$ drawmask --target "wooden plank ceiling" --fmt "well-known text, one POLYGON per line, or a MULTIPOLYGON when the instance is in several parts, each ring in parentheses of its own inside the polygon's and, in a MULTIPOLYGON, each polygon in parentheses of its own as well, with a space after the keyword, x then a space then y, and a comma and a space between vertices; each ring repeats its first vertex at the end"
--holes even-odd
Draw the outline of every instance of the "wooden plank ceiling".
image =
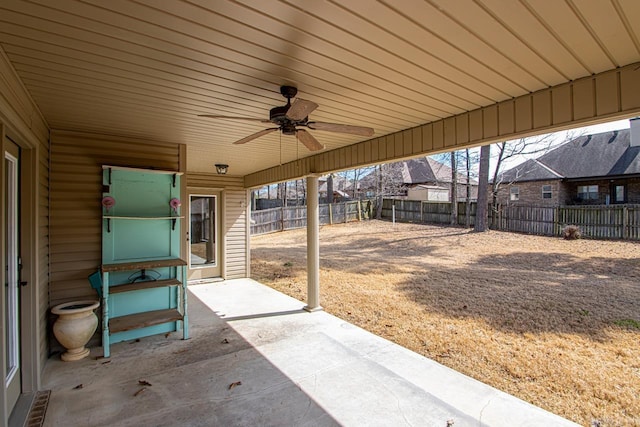
MULTIPOLYGON (((242 116, 268 119, 268 109, 286 103, 278 88, 285 83, 299 88, 299 97, 317 102, 321 106, 310 115, 312 120, 373 126, 378 137, 640 61, 640 2, 636 0, 361 0, 348 1, 254 0, 215 1, 97 0, 1 0, 0 5, 0 44, 52 129, 81 131, 183 143, 188 145, 188 170, 213 173, 213 163, 230 164, 229 174, 242 176, 313 154, 291 136, 273 133, 241 146, 230 143, 266 127, 264 123, 200 118, 198 114, 242 116)), ((368 138, 318 131, 310 131, 330 151, 368 138)))

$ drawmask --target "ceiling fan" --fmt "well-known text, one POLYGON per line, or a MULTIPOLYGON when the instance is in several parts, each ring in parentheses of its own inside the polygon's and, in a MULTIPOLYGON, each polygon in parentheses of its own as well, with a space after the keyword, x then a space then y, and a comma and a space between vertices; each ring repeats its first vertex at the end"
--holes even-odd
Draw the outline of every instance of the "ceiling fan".
POLYGON ((313 135, 300 127, 305 127, 309 129, 365 136, 371 136, 375 133, 373 128, 351 125, 311 121, 307 116, 319 106, 314 102, 298 98, 291 104, 291 99, 297 95, 297 88, 290 86, 282 86, 279 91, 287 100, 287 105, 275 107, 270 110, 269 119, 264 119, 204 114, 198 116, 219 119, 245 120, 263 123, 271 123, 277 126, 262 130, 234 142, 234 144, 243 144, 275 131, 279 130, 285 135, 296 135, 299 141, 312 152, 324 149, 324 145, 319 142, 313 135))

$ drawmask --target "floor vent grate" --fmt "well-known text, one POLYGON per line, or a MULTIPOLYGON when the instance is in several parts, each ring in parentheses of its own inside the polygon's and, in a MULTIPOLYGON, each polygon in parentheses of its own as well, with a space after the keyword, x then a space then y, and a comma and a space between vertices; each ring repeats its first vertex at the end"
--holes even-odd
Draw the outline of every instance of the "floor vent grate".
POLYGON ((44 423, 46 412, 48 405, 51 392, 50 390, 37 392, 29 413, 27 420, 25 424, 26 427, 41 427, 44 423))

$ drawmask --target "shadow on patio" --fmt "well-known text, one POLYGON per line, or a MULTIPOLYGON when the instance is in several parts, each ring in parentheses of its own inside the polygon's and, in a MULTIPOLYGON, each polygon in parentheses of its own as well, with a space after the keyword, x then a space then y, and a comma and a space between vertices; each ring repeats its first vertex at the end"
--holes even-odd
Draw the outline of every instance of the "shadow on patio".
POLYGON ((96 426, 101 425, 138 426, 246 426, 413 425, 446 426, 450 419, 459 426, 575 425, 556 416, 440 365, 324 312, 308 313, 302 310, 302 303, 249 279, 190 286, 190 307, 191 339, 183 342, 177 333, 113 345, 111 359, 96 358, 102 351, 94 348, 93 357, 68 364, 52 358, 46 366, 43 387, 52 391, 45 422, 47 426, 96 426))

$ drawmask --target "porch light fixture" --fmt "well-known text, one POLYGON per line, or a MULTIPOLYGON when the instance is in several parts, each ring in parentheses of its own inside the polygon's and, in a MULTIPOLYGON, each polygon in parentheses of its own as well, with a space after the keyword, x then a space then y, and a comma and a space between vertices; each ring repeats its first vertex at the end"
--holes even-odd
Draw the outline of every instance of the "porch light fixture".
POLYGON ((217 173, 222 175, 226 174, 229 166, 226 164, 215 164, 216 169, 217 173))

